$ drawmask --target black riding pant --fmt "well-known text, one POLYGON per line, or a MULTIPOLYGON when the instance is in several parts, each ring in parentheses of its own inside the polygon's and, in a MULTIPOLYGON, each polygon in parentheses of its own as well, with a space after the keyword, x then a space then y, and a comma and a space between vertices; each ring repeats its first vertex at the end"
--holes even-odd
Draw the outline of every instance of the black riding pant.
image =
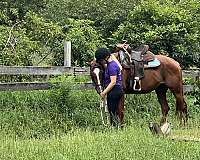
POLYGON ((122 87, 118 85, 115 85, 112 89, 107 95, 107 103, 109 112, 111 116, 111 120, 118 120, 118 108, 121 97, 122 99, 123 92, 122 87))

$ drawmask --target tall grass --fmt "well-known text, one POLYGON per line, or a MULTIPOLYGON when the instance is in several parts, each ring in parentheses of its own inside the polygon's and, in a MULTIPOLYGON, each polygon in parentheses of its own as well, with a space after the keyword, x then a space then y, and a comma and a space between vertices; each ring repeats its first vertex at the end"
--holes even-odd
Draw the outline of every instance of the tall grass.
MULTIPOLYGON (((54 87, 50 90, 46 91, 18 91, 12 92, 8 91, 0 93, 0 132, 7 134, 13 134, 18 137, 25 138, 36 138, 49 137, 53 135, 57 135, 59 136, 65 134, 69 131, 78 128, 87 128, 89 127, 95 129, 102 128, 99 111, 99 98, 97 94, 94 90, 71 90, 69 86, 73 85, 68 81, 64 81, 59 87, 54 87)), ((149 121, 159 121, 161 116, 161 109, 154 92, 146 95, 126 95, 125 110, 125 121, 127 126, 135 123, 143 125, 147 125, 149 121)), ((198 117, 200 112, 200 108, 193 106, 194 97, 188 95, 187 101, 189 107, 190 117, 195 125, 199 122, 198 117)), ((174 120, 175 104, 173 96, 169 93, 168 95, 169 105, 171 109, 169 113, 169 120, 174 120)))
POLYGON ((14 134, 19 137, 26 138, 30 137, 39 138, 42 136, 46 137, 47 136, 65 134, 69 130, 71 130, 77 127, 85 127, 89 125, 94 125, 99 122, 98 109, 97 111, 98 105, 95 101, 98 97, 92 92, 88 91, 87 93, 78 91, 72 92, 69 91, 68 87, 62 85, 61 87, 46 91, 28 91, 6 92, 2 92, 0 96, 0 132, 3 132, 7 134, 14 134))
MULTIPOLYGON (((8 91, 0 93, 0 159, 4 160, 9 159, 21 159, 26 160, 35 159, 54 159, 52 160, 73 159, 200 159, 198 152, 199 143, 179 141, 173 141, 169 138, 153 137, 148 128, 148 122, 153 121, 159 122, 161 114, 161 109, 156 97, 155 93, 143 95, 126 95, 125 110, 125 121, 126 125, 124 130, 117 130, 103 127, 101 123, 99 111, 99 98, 97 94, 94 90, 71 90, 69 86, 73 85, 68 81, 64 81, 59 87, 55 86, 51 90, 45 91, 18 91, 12 92, 8 91)), ((194 96, 188 94, 186 97, 188 105, 190 118, 187 127, 181 128, 175 125, 174 117, 175 111, 175 102, 171 93, 168 93, 169 105, 171 109, 169 113, 169 121, 172 122, 172 134, 181 137, 200 138, 199 129, 198 130, 199 122, 200 108, 195 105, 196 100, 194 96)))

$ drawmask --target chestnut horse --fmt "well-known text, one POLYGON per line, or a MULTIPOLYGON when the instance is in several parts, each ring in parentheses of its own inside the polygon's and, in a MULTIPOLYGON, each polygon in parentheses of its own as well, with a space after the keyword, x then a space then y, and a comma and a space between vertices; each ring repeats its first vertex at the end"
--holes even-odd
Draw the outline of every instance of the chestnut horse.
MULTIPOLYGON (((155 90, 159 102, 161 106, 162 116, 160 123, 161 125, 167 122, 167 116, 170 108, 169 108, 167 100, 166 95, 168 89, 172 92, 176 100, 176 114, 179 118, 185 122, 187 119, 187 106, 185 102, 183 92, 182 75, 182 71, 180 66, 178 62, 177 62, 173 59, 163 55, 155 55, 155 56, 160 62, 160 66, 153 68, 149 68, 144 70, 144 78, 141 79, 141 89, 140 91, 136 91, 129 87, 130 81, 131 70, 127 68, 123 68, 122 71, 122 83, 125 94, 143 94, 148 93, 154 90, 155 90)), ((103 64, 99 64, 94 59, 90 64, 90 75, 95 86, 96 91, 99 93, 102 91, 103 85, 103 77, 104 71, 103 64)), ((118 108, 118 113, 120 121, 120 124, 123 125, 124 115, 124 96, 123 96, 120 101, 118 108)))

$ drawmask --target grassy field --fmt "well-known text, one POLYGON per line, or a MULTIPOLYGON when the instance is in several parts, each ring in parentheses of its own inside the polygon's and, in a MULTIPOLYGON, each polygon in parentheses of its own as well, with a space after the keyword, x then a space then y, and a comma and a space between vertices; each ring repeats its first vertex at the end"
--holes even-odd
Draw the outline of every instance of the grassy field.
MULTIPOLYGON (((96 131, 92 131, 88 129, 82 130, 77 130, 73 132, 69 133, 64 136, 60 137, 53 137, 46 139, 30 139, 24 140, 3 136, 1 136, 0 141, 0 159, 3 160, 66 160, 92 160, 96 159, 101 160, 114 160, 118 159, 123 160, 165 160, 179 160, 177 159, 184 160, 182 159, 189 160, 200 159, 199 148, 200 150, 200 143, 198 142, 190 141, 186 142, 182 140, 171 140, 171 137, 156 137, 151 134, 147 128, 143 128, 135 126, 129 126, 122 130, 110 129, 104 129, 96 131)), ((177 135, 184 137, 184 134, 189 133, 185 130, 176 130, 173 134, 175 135, 177 131, 177 135)), ((190 132, 194 132, 191 129, 190 132)))
POLYGON ((194 105, 195 98, 191 95, 187 95, 188 110, 190 115, 187 127, 179 127, 176 121, 173 121, 175 111, 174 100, 171 94, 168 95, 170 109, 169 116, 169 121, 171 122, 172 134, 168 137, 157 137, 152 135, 148 128, 148 122, 153 121, 159 122, 160 116, 160 107, 154 93, 146 95, 126 95, 126 110, 125 119, 126 125, 123 130, 102 127, 101 124, 99 110, 99 98, 95 91, 71 91, 64 83, 61 87, 46 91, 1 92, 0 97, 0 160, 74 160, 72 159, 81 160, 92 160, 96 159, 101 160, 114 160, 118 159, 123 160, 148 160, 150 159, 155 160, 200 159, 199 148, 200 150, 200 132, 199 125, 200 107, 194 105))

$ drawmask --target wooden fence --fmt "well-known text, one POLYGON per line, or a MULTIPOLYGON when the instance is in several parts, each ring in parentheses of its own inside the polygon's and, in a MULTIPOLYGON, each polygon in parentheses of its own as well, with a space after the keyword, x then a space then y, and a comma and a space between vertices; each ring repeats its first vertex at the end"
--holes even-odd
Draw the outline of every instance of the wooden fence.
MULTIPOLYGON (((16 75, 33 75, 40 76, 44 75, 48 76, 53 75, 89 75, 89 68, 73 67, 71 67, 71 43, 70 41, 66 41, 65 43, 64 41, 64 66, 54 66, 48 67, 28 66, 21 67, 13 66, 1 66, 0 69, 0 76, 7 75, 7 76, 16 75)), ((17 82, 13 83, 0 83, 0 91, 4 91, 11 90, 9 91, 24 90, 46 90, 51 88, 52 86, 53 85, 49 82, 17 82)), ((183 71, 183 76, 186 77, 191 77, 196 79, 199 84, 200 71, 195 71, 189 70, 191 71, 183 71)), ((94 88, 91 82, 89 83, 79 84, 79 87, 76 86, 74 89, 92 89, 94 88)), ((194 90, 197 86, 198 85, 184 85, 184 92, 189 92, 194 90)))
MULTIPOLYGON (((0 76, 5 75, 48 75, 46 76, 55 75, 89 75, 89 68, 79 67, 67 67, 63 66, 45 67, 40 67, 28 66, 20 67, 6 66, 2 66, 0 69, 0 76)), ((51 88, 52 84, 49 82, 16 82, 14 83, 0 83, 0 91, 5 91, 9 90, 13 91, 20 90, 46 90, 51 88)), ((183 73, 183 77, 190 77, 196 79, 197 83, 199 83, 200 71, 196 70, 190 70, 188 71, 184 70, 183 73)), ((78 88, 75 89, 90 89, 94 88, 92 84, 93 83, 85 83, 83 84, 79 84, 78 88)), ((197 87, 197 85, 184 85, 184 92, 189 92, 195 90, 197 87)))

